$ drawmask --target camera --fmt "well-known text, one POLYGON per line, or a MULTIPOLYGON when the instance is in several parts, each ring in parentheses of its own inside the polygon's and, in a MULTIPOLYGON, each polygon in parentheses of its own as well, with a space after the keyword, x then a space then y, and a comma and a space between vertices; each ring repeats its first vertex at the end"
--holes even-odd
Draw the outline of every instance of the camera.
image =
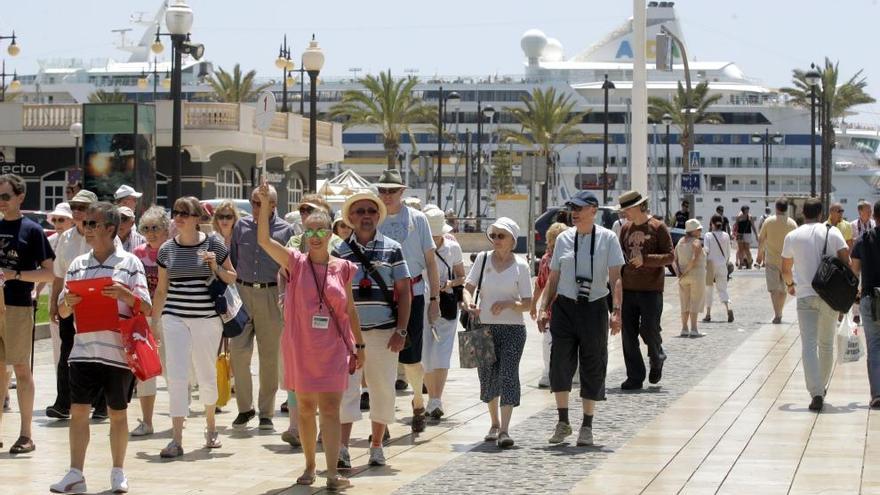
POLYGON ((576 281, 578 288, 578 294, 577 303, 588 303, 591 292, 592 284, 593 281, 592 278, 576 276, 576 281))

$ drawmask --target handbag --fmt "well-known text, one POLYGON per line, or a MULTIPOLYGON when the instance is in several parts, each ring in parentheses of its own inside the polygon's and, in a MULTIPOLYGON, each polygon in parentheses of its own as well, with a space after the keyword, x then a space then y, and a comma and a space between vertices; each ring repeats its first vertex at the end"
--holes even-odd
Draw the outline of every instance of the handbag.
POLYGON ((858 290, 858 279, 847 264, 840 260, 835 254, 827 255, 827 247, 831 226, 828 224, 820 263, 811 283, 812 287, 823 301, 836 311, 843 313, 848 312, 855 301, 858 290))
MULTIPOLYGON (((465 368, 475 368, 479 366, 489 366, 495 363, 496 357, 492 332, 489 326, 482 325, 478 317, 471 317, 470 312, 462 311, 462 322, 465 330, 458 333, 460 367, 465 368)), ((478 304, 488 252, 484 252, 480 275, 474 301, 478 304)))
MULTIPOLYGON (((728 260, 726 264, 727 267, 728 281, 735 270, 735 266, 733 262, 729 261, 729 253, 724 256, 728 260)), ((724 254, 724 250, 721 245, 717 237, 712 232, 712 237, 714 238, 723 255, 724 254)))
POLYGON ((235 284, 227 284, 218 278, 214 278, 209 285, 209 292, 214 299, 215 309, 221 319, 223 327, 223 336, 229 338, 236 337, 242 333, 246 324, 250 321, 250 317, 242 302, 240 295, 235 284))
POLYGON ((221 341, 216 364, 217 383, 218 397, 216 403, 216 407, 222 407, 227 404, 231 397, 231 380, 232 374, 231 367, 230 354, 228 348, 228 338, 224 337, 221 341))
MULTIPOLYGON (((440 314, 442 318, 452 321, 456 319, 458 310, 458 304, 461 300, 458 294, 455 293, 455 289, 463 289, 463 287, 459 286, 457 287, 453 287, 453 292, 449 292, 441 291, 439 297, 440 314)), ((435 250, 436 255, 447 268, 448 276, 448 280, 454 280, 454 275, 452 269, 442 256, 435 250)))
POLYGON ((145 316, 141 311, 141 300, 136 297, 131 318, 120 320, 120 331, 124 350, 129 367, 136 378, 141 381, 145 381, 162 374, 162 367, 157 345, 145 316))
POLYGON ((842 363, 857 362, 865 353, 865 349, 861 339, 858 335, 858 328, 854 323, 851 316, 848 312, 839 325, 837 331, 838 361, 842 363))

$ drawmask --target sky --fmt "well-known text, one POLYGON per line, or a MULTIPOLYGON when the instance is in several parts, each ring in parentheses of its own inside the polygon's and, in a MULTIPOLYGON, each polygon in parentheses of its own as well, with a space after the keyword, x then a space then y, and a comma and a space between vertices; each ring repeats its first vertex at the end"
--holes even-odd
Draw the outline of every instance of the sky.
MULTIPOLYGON (((418 69, 418 76, 455 75, 522 74, 524 58, 518 42, 523 32, 534 27, 563 42, 566 58, 581 52, 632 15, 631 0, 477 0, 451 0, 437 1, 409 0, 296 2, 288 0, 187 0, 194 11, 193 40, 206 44, 205 58, 226 69, 239 62, 245 70, 256 69, 259 77, 279 77, 274 66, 282 36, 286 33, 294 55, 302 52, 313 32, 325 53, 326 61, 322 77, 349 77, 351 67, 374 73, 388 69, 403 76, 406 69, 418 69)), ((880 101, 880 62, 873 37, 880 18, 880 0, 728 0, 683 0, 675 3, 690 57, 705 61, 734 61, 748 75, 772 87, 789 86, 792 68, 807 68, 811 62, 821 63, 826 56, 839 61, 842 76, 848 78, 861 68, 869 83, 868 92, 880 101)), ((129 25, 129 15, 139 11, 154 15, 162 0, 34 0, 26 2, 5 1, 0 11, 0 36, 15 30, 23 52, 13 59, 6 55, 7 40, 0 43, 9 71, 35 73, 40 59, 76 57, 85 59, 108 57, 124 60, 127 54, 113 48, 119 36, 110 30, 133 27, 131 34, 139 37, 142 27, 129 25)), ((859 107, 860 114, 850 120, 880 125, 880 103, 859 107)))

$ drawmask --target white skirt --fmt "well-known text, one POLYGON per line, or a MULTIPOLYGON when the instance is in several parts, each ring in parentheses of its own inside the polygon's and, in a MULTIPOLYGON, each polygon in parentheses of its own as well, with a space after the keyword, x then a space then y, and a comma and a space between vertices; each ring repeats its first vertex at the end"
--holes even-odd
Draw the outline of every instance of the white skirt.
POLYGON ((438 369, 449 369, 455 339, 455 335, 458 325, 458 320, 447 320, 441 317, 433 325, 433 332, 430 324, 427 324, 423 334, 422 342, 423 346, 422 358, 422 362, 425 372, 429 372, 438 369))

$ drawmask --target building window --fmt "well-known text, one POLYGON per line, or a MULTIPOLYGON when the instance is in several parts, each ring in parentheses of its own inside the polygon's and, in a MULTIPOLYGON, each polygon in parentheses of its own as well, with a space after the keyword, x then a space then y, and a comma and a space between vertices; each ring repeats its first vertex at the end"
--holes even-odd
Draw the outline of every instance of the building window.
POLYGON ((289 178, 287 187, 288 199, 288 212, 292 212, 295 211, 302 199, 304 189, 303 182, 298 176, 289 178))
POLYGON ((41 179, 41 199, 40 204, 42 209, 46 211, 52 211, 58 203, 66 201, 65 189, 67 185, 67 171, 61 170, 44 175, 41 179))
POLYGON ((155 200, 157 206, 162 206, 169 208, 173 205, 168 204, 168 177, 165 175, 157 172, 156 175, 156 198, 155 200))
POLYGON ((230 166, 224 166, 218 171, 216 179, 216 197, 224 199, 244 199, 243 190, 243 182, 241 176, 237 170, 230 166))

